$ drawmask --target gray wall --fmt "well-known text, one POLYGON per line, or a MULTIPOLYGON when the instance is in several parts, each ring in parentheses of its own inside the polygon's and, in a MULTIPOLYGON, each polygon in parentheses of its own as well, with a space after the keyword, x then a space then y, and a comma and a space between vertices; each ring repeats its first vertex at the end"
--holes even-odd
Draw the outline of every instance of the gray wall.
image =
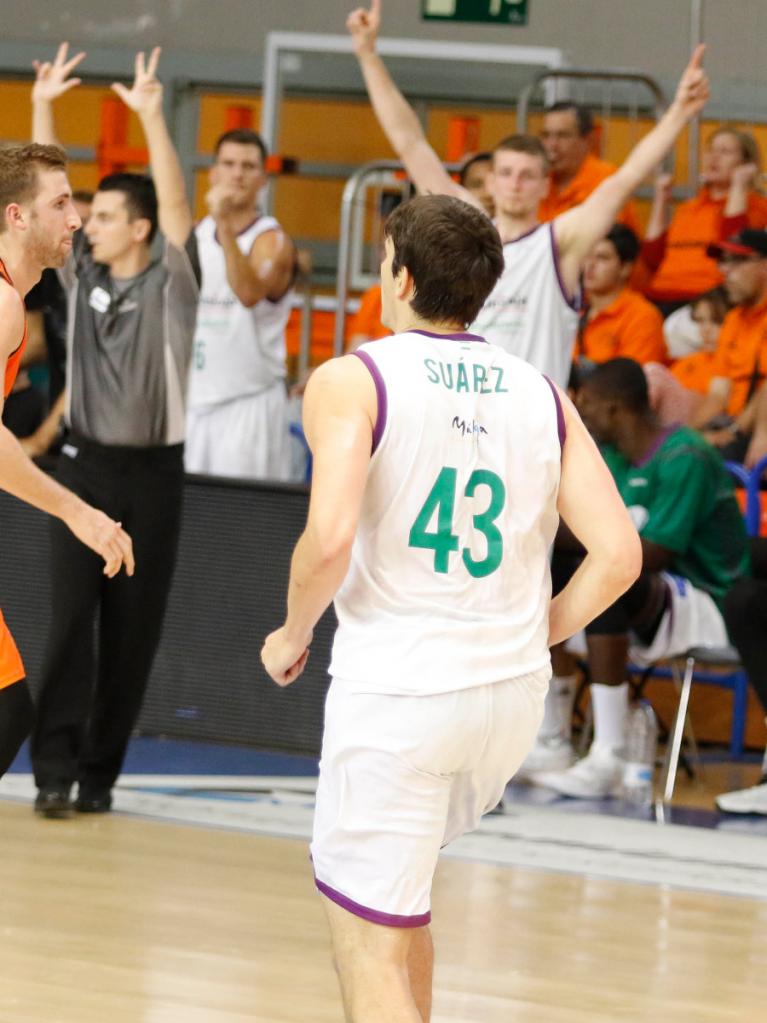
MULTIPOLYGON (((90 49, 96 62, 91 67, 129 68, 126 49, 162 42, 177 69, 221 80, 230 66, 234 83, 246 72, 258 82, 265 34, 273 30, 341 33, 353 0, 144 0, 0 0, 4 40, 0 44, 0 67, 15 67, 28 61, 43 41, 51 43, 63 38, 90 49)), ((691 0, 529 0, 530 22, 526 27, 435 24, 420 21, 420 0, 384 0, 384 34, 391 36, 562 47, 572 65, 625 66, 644 69, 670 88, 689 50, 691 0)), ((767 0, 704 0, 704 36, 710 44, 708 66, 715 87, 711 112, 756 118, 766 104, 767 65, 761 53, 767 34, 767 0)))

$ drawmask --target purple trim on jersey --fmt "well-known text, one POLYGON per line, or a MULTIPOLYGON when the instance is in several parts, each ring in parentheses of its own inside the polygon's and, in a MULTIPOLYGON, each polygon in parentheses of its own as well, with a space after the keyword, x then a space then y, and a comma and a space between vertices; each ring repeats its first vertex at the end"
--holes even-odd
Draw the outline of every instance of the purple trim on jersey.
POLYGON ((419 334, 429 338, 438 339, 464 341, 484 343, 488 343, 485 339, 477 335, 469 333, 458 333, 442 334, 420 329, 414 329, 405 332, 419 334))
MULTIPOLYGON (((545 225, 539 223, 527 231, 515 238, 507 241, 502 241, 502 246, 505 247, 505 246, 515 244, 529 237, 545 225)), ((494 221, 495 227, 499 226, 494 221)))
POLYGON ((372 453, 375 453, 380 443, 386 424, 388 412, 388 405, 386 387, 385 383, 378 367, 373 359, 368 353, 358 350, 351 353, 360 359, 367 368, 373 379, 375 386, 377 401, 377 413, 372 442, 372 453))
POLYGON ((544 375, 544 378, 551 389, 554 399, 556 407, 557 425, 558 433, 560 444, 560 449, 563 450, 566 439, 566 426, 564 413, 559 393, 556 387, 549 377, 544 375))
POLYGON ((679 425, 672 425, 661 431, 659 435, 653 443, 642 459, 634 463, 635 467, 640 468, 647 464, 656 453, 670 435, 679 429, 679 425))
POLYGON ((408 916, 389 914, 362 906, 324 883, 315 877, 315 884, 318 890, 329 899, 349 912, 373 923, 386 926, 402 928, 415 928, 425 926, 430 923, 431 917, 430 911, 420 915, 408 916))
POLYGON ((580 311, 581 305, 580 296, 579 292, 571 296, 566 288, 561 271, 559 249, 554 229, 554 224, 552 221, 549 225, 553 260, 556 274, 562 296, 567 305, 576 312, 580 311))

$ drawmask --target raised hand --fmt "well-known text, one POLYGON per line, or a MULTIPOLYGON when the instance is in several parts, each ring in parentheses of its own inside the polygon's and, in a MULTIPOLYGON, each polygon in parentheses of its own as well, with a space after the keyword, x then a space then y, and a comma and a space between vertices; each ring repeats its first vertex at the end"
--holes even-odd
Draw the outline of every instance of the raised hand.
POLYGON ((210 215, 217 221, 224 220, 239 210, 237 203, 235 194, 223 185, 214 183, 206 194, 205 199, 210 215))
POLYGON ((731 177, 731 186, 749 191, 756 186, 757 179, 759 172, 758 166, 752 162, 748 162, 739 165, 733 169, 731 177))
POLYGON ((703 56, 705 51, 705 44, 701 44, 695 50, 680 80, 674 102, 683 112, 688 120, 694 117, 704 106, 710 95, 710 89, 708 77, 702 65, 703 56))
POLYGON ((32 92, 32 102, 52 102, 57 98, 81 83, 80 77, 70 78, 70 74, 85 57, 85 52, 81 52, 68 59, 68 42, 62 42, 59 46, 53 62, 42 62, 38 60, 33 61, 36 77, 32 92))
POLYGON ((135 73, 134 82, 131 89, 120 83, 113 83, 111 87, 128 107, 141 116, 149 116, 161 110, 163 92, 162 85, 156 77, 156 72, 161 51, 161 47, 156 47, 152 50, 147 63, 143 52, 137 53, 135 60, 135 73))
POLYGON ((380 30, 381 16, 381 0, 371 0, 371 9, 358 8, 351 12, 347 18, 346 27, 352 37, 355 54, 361 56, 366 53, 374 53, 377 39, 380 30))

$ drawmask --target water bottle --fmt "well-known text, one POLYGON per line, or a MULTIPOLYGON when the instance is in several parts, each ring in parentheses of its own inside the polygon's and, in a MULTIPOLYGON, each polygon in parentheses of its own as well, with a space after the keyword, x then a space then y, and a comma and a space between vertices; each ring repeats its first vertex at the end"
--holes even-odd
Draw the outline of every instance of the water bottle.
POLYGON ((626 759, 621 788, 621 795, 623 799, 632 804, 643 806, 651 805, 653 797, 653 778, 657 748, 658 730, 656 718, 650 703, 645 700, 641 700, 631 708, 628 719, 626 741, 626 759))

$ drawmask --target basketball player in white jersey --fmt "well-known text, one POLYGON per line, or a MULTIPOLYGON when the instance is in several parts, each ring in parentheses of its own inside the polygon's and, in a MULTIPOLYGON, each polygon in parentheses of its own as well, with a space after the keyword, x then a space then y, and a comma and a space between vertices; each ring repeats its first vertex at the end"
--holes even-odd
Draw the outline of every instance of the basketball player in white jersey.
MULTIPOLYGON (((540 141, 532 136, 513 135, 496 146, 487 186, 495 204, 495 221, 504 246, 505 272, 472 326, 492 342, 530 362, 561 386, 567 385, 578 318, 580 272, 587 253, 610 229, 629 196, 663 159, 686 124, 703 108, 709 93, 707 77, 701 66, 703 47, 698 47, 683 75, 674 100, 659 123, 635 148, 617 172, 602 183, 583 204, 564 213, 549 224, 540 225, 537 218, 538 205, 549 189, 548 158, 540 141)), ((477 200, 451 178, 429 144, 416 115, 394 83, 375 48, 381 20, 381 0, 372 0, 370 11, 361 7, 350 14, 347 24, 376 115, 391 144, 420 192, 455 195, 477 205, 477 200)))
POLYGON ((528 364, 466 330, 504 268, 500 238, 487 216, 452 196, 421 196, 398 208, 386 222, 382 282, 383 322, 396 333, 322 365, 309 381, 304 402, 304 427, 315 461, 307 526, 293 553, 286 623, 266 639, 261 659, 278 685, 293 683, 305 666, 315 625, 334 596, 339 625, 334 642, 312 847, 314 874, 327 911, 348 1023, 423 1023, 430 1020, 432 957, 429 929, 431 880, 441 846, 474 826, 497 801, 538 732, 550 670, 548 645, 575 632, 634 582, 642 562, 638 538, 603 461, 576 413, 559 389, 528 364), (560 514, 588 549, 586 564, 556 599, 550 602, 549 550, 560 514))
POLYGON ((265 183, 266 148, 258 133, 242 128, 225 133, 217 142, 210 189, 206 197, 209 213, 196 228, 202 283, 192 365, 190 371, 185 462, 187 471, 229 477, 280 479, 286 477, 288 461, 288 433, 285 378, 285 330, 289 316, 296 261, 295 246, 274 218, 258 213, 257 198, 265 183))

